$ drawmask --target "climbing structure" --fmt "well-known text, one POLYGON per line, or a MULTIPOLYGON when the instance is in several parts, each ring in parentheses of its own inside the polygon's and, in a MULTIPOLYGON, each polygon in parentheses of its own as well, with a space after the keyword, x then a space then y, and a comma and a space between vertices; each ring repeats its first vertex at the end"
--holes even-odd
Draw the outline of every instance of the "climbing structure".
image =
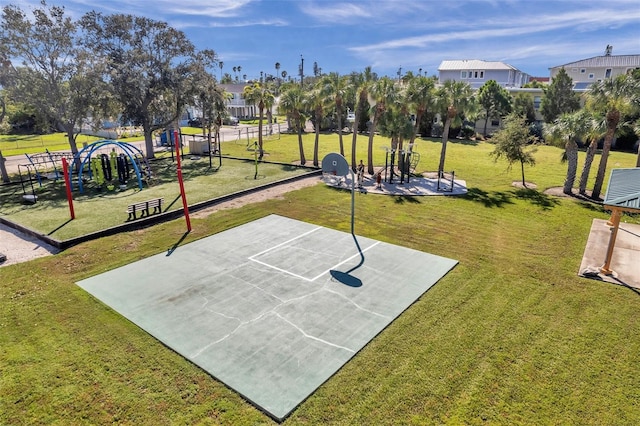
POLYGON ((131 178, 131 168, 135 174, 139 189, 143 190, 143 180, 148 181, 151 177, 151 171, 148 161, 140 149, 130 143, 108 140, 103 140, 89 144, 79 152, 72 165, 72 170, 78 170, 77 179, 79 193, 83 193, 83 177, 85 172, 100 185, 117 177, 118 181, 123 184, 131 178), (110 147, 111 151, 107 152, 110 147))

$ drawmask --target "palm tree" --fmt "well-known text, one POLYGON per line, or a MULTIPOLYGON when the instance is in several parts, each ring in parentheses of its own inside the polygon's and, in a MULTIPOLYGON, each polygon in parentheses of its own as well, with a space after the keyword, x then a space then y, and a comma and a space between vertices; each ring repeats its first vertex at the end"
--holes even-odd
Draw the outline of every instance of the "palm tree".
POLYGON ((572 190, 575 180, 577 172, 578 156, 578 146, 576 140, 586 133, 586 123, 583 116, 578 113, 562 113, 551 125, 546 125, 544 130, 546 139, 563 143, 565 148, 564 155, 568 165, 567 172, 563 188, 563 193, 568 194, 572 194, 572 190))
POLYGON ((445 116, 445 122, 442 137, 442 145, 438 171, 439 175, 443 172, 444 168, 446 153, 446 147, 448 138, 449 130, 452 124, 456 125, 461 123, 461 115, 468 109, 473 108, 474 100, 471 86, 465 82, 459 82, 447 80, 437 92, 437 98, 436 102, 440 111, 446 111, 445 116))
POLYGON ((587 104, 590 109, 604 115, 606 121, 607 129, 596 179, 592 193, 592 198, 599 199, 605 175, 608 157, 614 137, 623 114, 630 112, 636 107, 635 102, 640 97, 639 93, 638 82, 630 76, 626 75, 621 75, 613 79, 606 79, 591 86, 587 95, 588 97, 587 104))
POLYGON ((339 140, 340 154, 344 156, 344 149, 342 129, 342 115, 344 107, 343 101, 347 94, 348 86, 348 81, 346 76, 341 76, 335 71, 321 77, 319 84, 322 96, 323 96, 327 99, 328 103, 333 103, 335 107, 336 113, 339 140))
POLYGON ((278 62, 276 62, 275 65, 276 72, 275 76, 277 81, 277 85, 276 94, 278 94, 280 86, 280 79, 279 75, 280 75, 279 71, 281 67, 281 64, 278 62))
POLYGON ((219 61, 218 66, 219 64, 220 71, 220 75, 222 80, 222 72, 224 64, 224 62, 223 61, 219 61))
POLYGON ((413 135, 411 137, 409 150, 411 150, 421 124, 421 119, 425 113, 434 107, 436 99, 435 94, 435 89, 436 77, 431 78, 420 75, 408 81, 406 92, 406 98, 415 112, 416 116, 413 135))
POLYGON ((259 159, 263 159, 263 136, 262 132, 264 115, 263 114, 266 107, 270 109, 274 101, 274 96, 267 86, 259 82, 254 82, 253 84, 245 87, 243 91, 243 97, 247 102, 258 106, 259 114, 258 134, 259 150, 259 159))
POLYGON ((392 176, 393 176, 396 156, 396 152, 401 153, 403 149, 403 141, 412 137, 415 133, 408 111, 406 102, 397 102, 392 104, 388 104, 385 109, 384 113, 380 118, 379 130, 381 135, 386 136, 390 138, 392 151, 390 164, 389 165, 392 176))
POLYGON ((319 136, 323 118, 324 106, 326 99, 323 94, 321 85, 306 93, 305 102, 307 105, 309 110, 314 112, 315 123, 314 127, 315 131, 313 158, 313 165, 318 168, 319 162, 318 158, 319 144, 319 136))
POLYGON ((388 77, 383 77, 373 84, 369 93, 369 103, 371 107, 372 120, 369 132, 367 163, 367 168, 370 175, 374 175, 373 156, 373 141, 377 123, 384 112, 388 104, 392 104, 395 100, 398 91, 393 80, 388 77))
POLYGON ((599 139, 603 137, 606 132, 606 121, 601 117, 597 117, 593 115, 585 109, 582 109, 580 113, 584 115, 585 127, 585 139, 588 144, 585 160, 579 183, 579 194, 586 195, 586 187, 590 171, 596 152, 599 139))
POLYGON ((351 164, 352 170, 356 170, 357 165, 356 152, 356 146, 359 122, 363 112, 362 107, 367 101, 370 88, 373 82, 376 78, 370 66, 365 68, 364 73, 354 73, 350 75, 350 80, 349 89, 355 98, 355 112, 353 133, 352 138, 351 155, 352 159, 351 164))
POLYGON ((302 139, 302 131, 306 117, 304 116, 305 102, 305 96, 300 86, 294 84, 289 86, 281 93, 279 105, 281 111, 291 118, 297 129, 301 165, 305 165, 306 161, 302 139))

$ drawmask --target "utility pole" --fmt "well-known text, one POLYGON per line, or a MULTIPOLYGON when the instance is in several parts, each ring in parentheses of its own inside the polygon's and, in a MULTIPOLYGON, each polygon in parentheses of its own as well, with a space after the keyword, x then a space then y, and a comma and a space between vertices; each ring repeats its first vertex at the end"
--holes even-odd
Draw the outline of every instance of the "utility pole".
POLYGON ((303 86, 304 74, 304 59, 301 53, 301 63, 299 68, 300 80, 301 87, 303 86))

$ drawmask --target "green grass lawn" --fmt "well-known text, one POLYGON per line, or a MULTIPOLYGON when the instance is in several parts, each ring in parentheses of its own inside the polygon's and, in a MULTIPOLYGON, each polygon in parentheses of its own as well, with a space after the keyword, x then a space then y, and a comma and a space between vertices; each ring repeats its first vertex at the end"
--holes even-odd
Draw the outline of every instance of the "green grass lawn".
MULTIPOLYGON (((538 185, 538 190, 517 190, 510 183, 520 179, 518 171, 506 172, 504 163, 495 163, 488 157, 492 144, 457 142, 449 144, 446 168, 468 183, 467 197, 398 197, 357 194, 355 231, 360 235, 459 260, 458 265, 295 410, 285 424, 578 424, 582 425, 639 424, 640 330, 638 293, 622 287, 581 278, 577 274, 592 220, 609 217, 598 205, 543 194, 544 188, 562 186, 567 165, 560 163, 560 148, 540 147, 535 168, 526 168, 527 180, 538 185)), ((177 220, 144 229, 80 244, 60 254, 0 269, 0 424, 274 424, 241 397, 78 288, 74 282, 167 250, 184 236, 184 220, 177 220)), ((193 220, 193 229, 183 244, 273 213, 348 232, 350 228, 350 194, 319 185, 275 199, 193 220)), ((436 170, 440 144, 421 140, 416 147, 423 157, 418 169, 436 170)), ((297 144, 284 139, 265 148, 271 158, 296 159, 297 144)), ((613 152, 609 167, 633 167, 635 155, 613 152)), ((334 138, 321 136, 321 152, 336 151, 334 138)), ((382 139, 376 150, 377 162, 385 162, 382 139)), ((305 145, 311 154, 312 135, 305 136, 305 145)), ((625 216, 623 220, 639 223, 638 217, 625 216)))
MULTIPOLYGON (((44 181, 43 187, 33 184, 39 201, 34 204, 26 204, 22 202, 23 189, 21 185, 0 186, 0 216, 58 240, 64 240, 123 224, 128 218, 126 211, 129 204, 162 197, 165 203, 163 211, 181 210, 182 206, 176 172, 176 163, 165 155, 163 159, 151 163, 154 178, 150 187, 145 181, 141 191, 133 173, 126 190, 120 190, 116 181, 115 190, 108 190, 105 185, 99 187, 91 181, 85 183, 83 193, 79 193, 77 179, 74 179, 74 207, 76 219, 70 221, 70 216, 63 179, 54 182, 44 181)), ((218 159, 212 159, 213 168, 209 168, 209 159, 205 156, 193 161, 187 155, 181 164, 188 204, 193 204, 216 198, 225 195, 308 172, 310 170, 286 165, 267 163, 259 163, 257 176, 254 162, 223 158, 222 167, 218 167, 219 163, 218 159)), ((27 185, 27 193, 31 193, 31 187, 27 185)))
MULTIPOLYGON (((47 149, 51 152, 58 151, 70 151, 68 140, 64 133, 54 133, 43 135, 0 135, 0 150, 5 157, 9 156, 38 153, 44 153, 47 149)), ((104 138, 86 135, 79 135, 76 140, 78 146, 81 147, 83 143, 90 143, 104 138)))

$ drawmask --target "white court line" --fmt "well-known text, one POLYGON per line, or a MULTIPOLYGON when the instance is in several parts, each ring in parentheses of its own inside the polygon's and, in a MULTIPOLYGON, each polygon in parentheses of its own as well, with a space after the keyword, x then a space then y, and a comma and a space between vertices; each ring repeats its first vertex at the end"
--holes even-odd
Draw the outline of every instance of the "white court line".
POLYGON ((322 227, 318 227, 311 230, 297 236, 272 247, 262 251, 249 257, 248 259, 250 260, 254 260, 254 258, 277 248, 303 237, 319 230, 323 228, 322 227))
MULTIPOLYGON (((294 273, 265 262, 255 259, 257 257, 268 252, 308 235, 323 228, 321 226, 313 229, 288 240, 248 257, 248 260, 252 261, 267 267, 292 276, 307 282, 312 282, 334 269, 360 255, 360 251, 348 258, 326 270, 311 279, 294 273)), ((380 241, 376 241, 376 242, 362 251, 362 254, 380 243, 380 241)))
POLYGON ((291 272, 287 270, 282 269, 267 263, 254 259, 249 258, 251 259, 250 260, 263 265, 267 267, 284 273, 298 278, 308 282, 314 281, 310 279, 296 274, 291 272))
MULTIPOLYGON (((323 272, 312 279, 309 281, 313 282, 314 281, 323 275, 327 273, 345 263, 360 255, 360 252, 359 252, 348 258, 328 269, 323 272)), ((375 243, 368 247, 361 251, 363 253, 376 246, 380 243, 380 241, 376 241, 375 243)))

